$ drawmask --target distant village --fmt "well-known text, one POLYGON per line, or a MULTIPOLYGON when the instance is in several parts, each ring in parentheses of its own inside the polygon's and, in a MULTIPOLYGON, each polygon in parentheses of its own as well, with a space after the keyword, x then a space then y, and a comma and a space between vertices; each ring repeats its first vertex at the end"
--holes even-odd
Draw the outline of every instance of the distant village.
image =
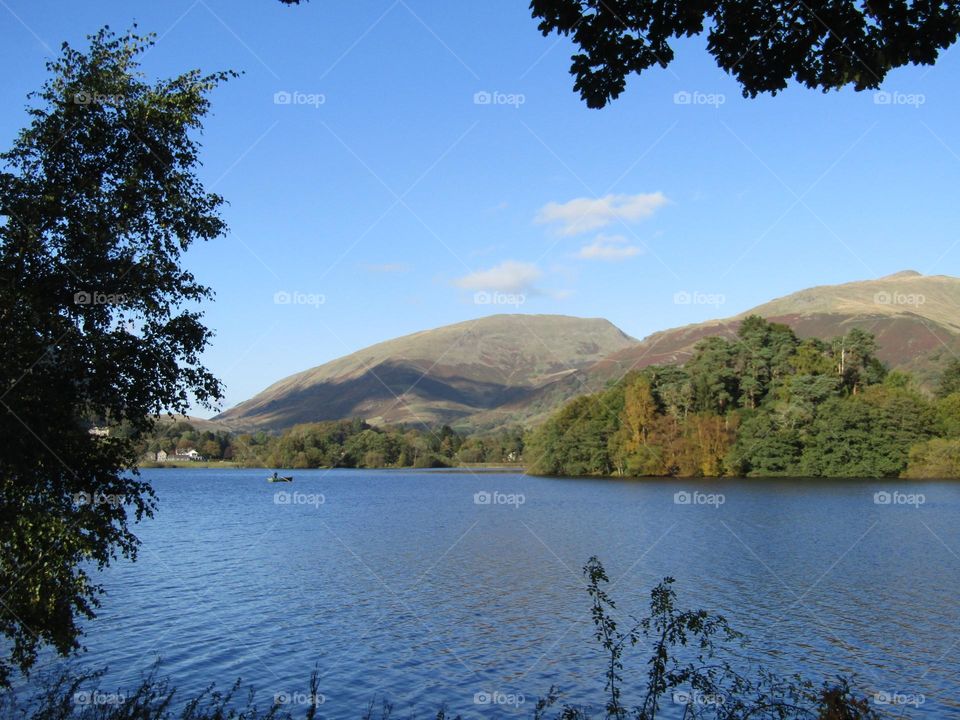
MULTIPOLYGON (((182 461, 201 462, 206 461, 208 458, 195 449, 188 447, 184 447, 168 452, 162 449, 156 452, 147 452, 145 457, 150 460, 154 460, 158 463, 182 461)), ((110 437, 110 429, 107 427, 101 427, 95 426, 89 429, 90 434, 97 437, 110 437)))
POLYGON ((171 461, 205 461, 207 458, 194 449, 178 449, 170 453, 162 450, 155 453, 155 461, 161 463, 171 461))

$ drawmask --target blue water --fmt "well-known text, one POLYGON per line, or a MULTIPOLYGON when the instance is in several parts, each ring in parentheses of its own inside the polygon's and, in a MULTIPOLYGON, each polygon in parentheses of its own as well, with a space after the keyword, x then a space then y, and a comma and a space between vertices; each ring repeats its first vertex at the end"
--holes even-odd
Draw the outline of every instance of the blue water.
MULTIPOLYGON (((430 717, 442 703, 467 717, 530 717, 535 698, 556 684, 571 702, 601 703, 603 665, 594 643, 581 567, 590 555, 598 555, 606 566, 621 613, 643 614, 651 587, 666 574, 675 577, 681 605, 721 612, 751 640, 741 657, 777 670, 803 673, 817 680, 844 674, 866 693, 901 693, 923 703, 885 707, 899 717, 960 717, 960 485, 946 483, 766 481, 642 482, 530 478, 522 475, 402 471, 297 471, 292 485, 267 484, 262 470, 145 470, 159 497, 159 514, 137 528, 143 544, 137 563, 118 563, 101 577, 108 592, 98 619, 87 628, 85 664, 111 667, 99 689, 131 687, 154 660, 184 695, 243 677, 266 705, 279 693, 293 704, 303 701, 311 668, 319 668, 322 717, 357 718, 372 697, 392 700, 396 716, 430 717), (922 494, 922 504, 876 504, 873 494, 883 491, 922 494), (723 504, 677 504, 676 492, 720 493, 723 504), (477 705, 475 694, 495 692, 499 704, 477 705), (489 505, 474 502, 479 492, 500 492, 489 505)), ((627 702, 641 681, 645 656, 639 649, 627 665, 627 702)))

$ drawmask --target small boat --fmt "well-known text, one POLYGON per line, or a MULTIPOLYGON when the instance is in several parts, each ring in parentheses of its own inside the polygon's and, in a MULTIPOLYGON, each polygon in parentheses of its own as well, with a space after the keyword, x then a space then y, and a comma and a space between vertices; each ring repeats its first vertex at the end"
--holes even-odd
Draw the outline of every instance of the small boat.
POLYGON ((293 476, 282 476, 274 475, 268 477, 267 481, 272 483, 277 482, 293 482, 293 476))

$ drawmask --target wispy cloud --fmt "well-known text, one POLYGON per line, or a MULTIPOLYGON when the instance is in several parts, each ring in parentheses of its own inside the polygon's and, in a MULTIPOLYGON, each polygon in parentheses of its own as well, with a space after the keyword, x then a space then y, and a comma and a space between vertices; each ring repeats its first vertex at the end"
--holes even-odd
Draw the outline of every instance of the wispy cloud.
POLYGON ((610 236, 601 234, 596 236, 592 243, 583 246, 575 256, 582 259, 611 261, 629 258, 642 254, 643 248, 629 244, 626 237, 619 235, 610 236))
POLYGON ((552 224, 558 227, 558 233, 566 236, 575 235, 603 228, 617 220, 628 222, 634 222, 650 217, 660 208, 670 202, 663 192, 658 192, 634 195, 612 194, 599 198, 577 198, 563 203, 551 202, 540 209, 535 222, 542 224, 552 224))
POLYGON ((542 277, 543 273, 535 264, 508 260, 490 268, 474 272, 457 279, 454 283, 461 288, 471 290, 477 290, 498 291, 512 293, 526 292, 532 289, 535 282, 542 277))

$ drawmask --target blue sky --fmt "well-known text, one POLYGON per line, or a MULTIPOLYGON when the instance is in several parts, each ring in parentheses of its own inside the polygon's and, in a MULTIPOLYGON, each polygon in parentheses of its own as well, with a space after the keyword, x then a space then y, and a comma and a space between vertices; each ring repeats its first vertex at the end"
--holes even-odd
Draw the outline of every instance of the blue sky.
POLYGON ((191 68, 241 70, 245 75, 216 91, 203 139, 203 181, 228 199, 229 236, 190 250, 185 262, 217 294, 205 317, 217 335, 205 361, 227 384, 226 408, 282 377, 397 335, 499 312, 552 313, 607 318, 636 338, 664 328, 729 315, 804 287, 882 276, 908 268, 935 274, 959 274, 960 164, 957 87, 960 53, 949 49, 936 67, 894 70, 882 92, 819 92, 793 87, 779 96, 745 100, 734 81, 717 68, 700 38, 677 43, 677 61, 629 80, 627 93, 603 111, 588 110, 572 90, 569 41, 540 36, 523 0, 317 0, 296 8, 270 0, 102 0, 80 3, 1 0, 0 11, 3 68, 1 135, 6 146, 24 121, 25 95, 45 79, 44 63, 65 39, 76 46, 105 23, 120 31, 135 22, 160 38, 143 63, 149 77, 170 76, 191 68), (681 292, 718 296, 723 304, 677 304, 673 297, 681 292))

